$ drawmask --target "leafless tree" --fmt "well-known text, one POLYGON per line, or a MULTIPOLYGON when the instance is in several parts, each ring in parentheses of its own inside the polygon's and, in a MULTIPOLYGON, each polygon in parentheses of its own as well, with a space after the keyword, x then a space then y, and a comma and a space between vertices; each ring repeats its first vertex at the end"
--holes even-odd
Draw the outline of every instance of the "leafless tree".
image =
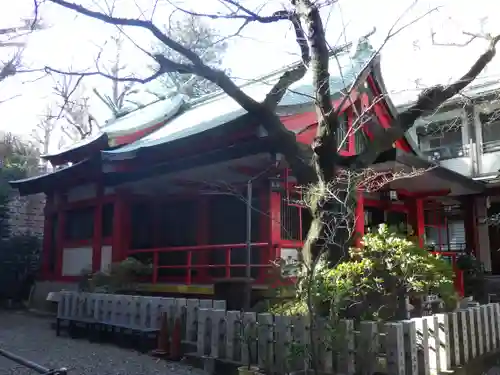
POLYGON ((60 129, 71 141, 75 142, 86 138, 92 135, 98 128, 98 123, 94 116, 90 113, 89 96, 85 95, 85 90, 80 77, 66 75, 56 78, 54 86, 54 92, 58 99, 59 112, 52 121, 60 121, 60 129))
POLYGON ((97 88, 92 89, 96 95, 107 107, 112 113, 113 117, 118 117, 123 111, 126 101, 126 96, 130 93, 134 83, 132 82, 119 82, 116 78, 120 77, 127 68, 127 64, 123 60, 122 56, 123 42, 123 36, 120 32, 110 38, 113 45, 114 51, 113 57, 109 74, 116 79, 111 79, 111 95, 101 93, 97 88))
POLYGON ((39 148, 42 154, 47 154, 51 147, 55 136, 55 132, 58 126, 55 115, 54 116, 54 111, 51 105, 48 105, 45 109, 44 113, 40 117, 39 121, 32 130, 31 135, 32 139, 39 148))
POLYGON ((20 21, 19 26, 9 27, 0 27, 0 48, 6 52, 6 59, 0 62, 0 82, 21 72, 27 72, 30 70, 23 69, 21 64, 22 58, 22 54, 26 45, 26 36, 32 32, 41 29, 45 26, 39 21, 37 10, 33 18, 20 21))
MULTIPOLYGON (((264 126, 278 151, 284 155, 300 185, 309 187, 315 191, 315 199, 309 203, 313 219, 302 253, 305 264, 311 264, 322 254, 326 253, 330 262, 336 263, 346 255, 346 237, 340 230, 335 235, 344 236, 342 240, 331 243, 325 239, 330 238, 331 226, 336 220, 335 214, 339 209, 338 199, 329 193, 332 181, 337 181, 340 172, 344 170, 355 172, 369 168, 382 152, 392 149, 395 142, 403 137, 405 133, 421 116, 431 113, 444 102, 458 93, 474 80, 494 57, 500 36, 490 37, 488 48, 462 77, 451 84, 434 86, 421 93, 417 101, 398 115, 392 122, 391 127, 372 129, 373 137, 361 153, 353 156, 342 156, 338 151, 340 132, 339 112, 342 105, 334 109, 331 99, 329 80, 329 66, 331 49, 326 40, 324 26, 319 7, 324 3, 307 0, 291 0, 287 8, 269 15, 263 15, 246 7, 240 2, 233 0, 221 0, 229 10, 227 14, 193 14, 200 17, 240 19, 244 26, 250 23, 260 23, 289 22, 293 27, 302 62, 288 69, 270 90, 262 102, 257 102, 242 91, 226 73, 205 63, 200 55, 186 47, 165 33, 151 21, 143 18, 122 18, 91 9, 65 0, 47 0, 50 2, 106 23, 123 27, 133 27, 147 30, 168 48, 184 57, 183 61, 175 61, 164 54, 149 53, 157 65, 157 70, 147 78, 130 78, 112 77, 102 72, 69 72, 48 68, 53 72, 78 77, 101 75, 119 81, 149 82, 165 74, 175 73, 199 76, 216 84, 248 112, 252 114, 255 126, 264 126), (312 73, 318 124, 316 137, 310 148, 297 142, 295 133, 288 130, 275 113, 275 109, 290 85, 304 77, 308 68, 312 73)), ((401 30, 394 26, 387 35, 387 40, 401 30)), ((349 88, 356 88, 364 79, 360 75, 349 88)), ((341 201, 352 200, 354 195, 349 191, 341 201)), ((346 95, 342 102, 347 102, 350 97, 346 95)))

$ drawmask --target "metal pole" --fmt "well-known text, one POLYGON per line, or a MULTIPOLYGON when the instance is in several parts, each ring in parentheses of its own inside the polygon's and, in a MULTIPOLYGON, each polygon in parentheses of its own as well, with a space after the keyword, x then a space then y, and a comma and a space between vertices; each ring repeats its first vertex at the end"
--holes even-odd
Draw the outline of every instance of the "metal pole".
POLYGON ((246 272, 245 274, 246 282, 245 309, 249 309, 251 306, 251 295, 252 291, 251 274, 251 251, 252 237, 251 239, 252 231, 252 180, 247 181, 247 193, 246 216, 246 269, 245 267, 246 272))
POLYGON ((31 361, 25 359, 12 353, 2 349, 0 349, 0 355, 5 357, 40 374, 44 375, 47 374, 52 374, 65 375, 67 372, 67 370, 63 368, 59 370, 53 370, 46 368, 31 361))

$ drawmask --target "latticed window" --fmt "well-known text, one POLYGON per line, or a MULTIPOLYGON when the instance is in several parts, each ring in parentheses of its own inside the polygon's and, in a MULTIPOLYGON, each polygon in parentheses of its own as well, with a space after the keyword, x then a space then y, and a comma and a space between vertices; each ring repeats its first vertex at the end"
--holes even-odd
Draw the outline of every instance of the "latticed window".
POLYGON ((280 214, 281 226, 281 238, 285 240, 297 241, 301 241, 305 240, 311 221, 311 216, 308 208, 303 205, 302 194, 296 191, 284 191, 281 196, 281 210, 280 214))

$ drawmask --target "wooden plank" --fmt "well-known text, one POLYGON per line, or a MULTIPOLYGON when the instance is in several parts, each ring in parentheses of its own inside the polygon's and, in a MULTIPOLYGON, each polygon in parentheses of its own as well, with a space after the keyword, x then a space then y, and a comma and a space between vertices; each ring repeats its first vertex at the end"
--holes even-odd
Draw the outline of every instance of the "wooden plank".
POLYGON ((243 365, 254 364, 256 360, 256 347, 257 349, 256 341, 257 335, 256 318, 256 314, 252 312, 244 312, 242 318, 243 330, 242 335, 243 337, 240 336, 241 346, 241 361, 243 365))
POLYGON ((465 364, 469 361, 470 355, 470 331, 468 321, 468 314, 466 310, 457 310, 458 324, 459 337, 460 359, 460 364, 465 364))
POLYGON ((213 308, 216 309, 220 309, 225 310, 227 309, 226 305, 226 301, 224 300, 214 300, 213 303, 213 308))
POLYGON ((274 316, 275 324, 275 345, 274 349, 275 357, 275 361, 277 369, 277 373, 282 374, 286 374, 291 371, 290 367, 291 347, 290 349, 291 341, 291 318, 288 316, 274 316))
POLYGON ((459 326, 458 315, 455 311, 451 313, 448 313, 448 328, 450 339, 451 367, 456 367, 461 364, 460 357, 460 351, 459 330, 459 326))
POLYGON ((175 301, 175 319, 180 318, 181 318, 185 310, 187 299, 185 298, 176 298, 175 301))
POLYGON ((447 371, 451 370, 451 355, 450 336, 448 319, 448 315, 444 314, 434 314, 435 318, 437 321, 438 336, 437 334, 438 341, 439 359, 439 367, 440 371, 447 371))
POLYGON ((377 372, 377 366, 378 362, 377 358, 379 346, 379 337, 378 326, 376 322, 366 321, 362 321, 360 324, 360 332, 356 348, 356 352, 357 356, 356 361, 356 371, 361 375, 371 375, 377 372))
POLYGON ((418 375, 418 355, 417 336, 416 325, 414 321, 408 320, 402 321, 403 327, 404 341, 405 363, 405 373, 408 375, 418 375))
POLYGON ((354 322, 351 320, 339 320, 340 341, 342 345, 339 352, 339 358, 338 367, 341 374, 347 375, 351 375, 355 373, 355 351, 354 322))
POLYGON ((483 354, 484 354, 484 338, 483 340, 484 332, 484 326, 480 307, 475 307, 471 309, 473 310, 475 326, 474 325, 476 338, 477 354, 479 356, 483 354))
POLYGON ((494 318, 496 331, 497 345, 500 346, 500 305, 499 303, 495 303, 493 304, 494 308, 494 318))
POLYGON ((114 325, 127 324, 128 315, 127 314, 129 309, 128 304, 129 302, 126 296, 120 295, 116 295, 112 302, 112 311, 110 320, 108 323, 114 325))
POLYGON ((105 295, 103 303, 103 322, 108 324, 112 322, 112 318, 114 305, 114 301, 116 297, 117 296, 111 295, 105 295))
POLYGON ((241 328, 239 324, 240 318, 240 313, 236 311, 227 311, 226 318, 226 333, 225 342, 226 340, 225 349, 225 358, 231 361, 240 361, 240 352, 241 354, 239 339, 240 330, 241 328), (238 354, 235 353, 238 352, 238 354))
POLYGON ((498 347, 497 340, 497 334, 495 322, 495 313, 494 304, 489 304, 487 305, 487 309, 488 321, 490 330, 491 348, 494 352, 498 347))
POLYGON ((66 319, 67 317, 67 313, 66 311, 68 303, 68 299, 69 295, 65 292, 60 292, 59 295, 59 300, 57 312, 57 318, 60 319, 66 319))
POLYGON ((485 353, 489 353, 491 350, 491 340, 490 325, 488 317, 488 309, 486 305, 481 305, 480 308, 481 315, 483 326, 483 341, 484 349, 485 353))
POLYGON ((423 318, 415 318, 411 320, 415 322, 417 332, 422 349, 419 354, 418 359, 418 367, 420 372, 424 375, 430 375, 430 367, 429 350, 430 352, 429 343, 429 337, 428 324, 426 319, 422 317, 423 318))
POLYGON ((226 310, 218 309, 211 309, 209 314, 211 326, 210 335, 210 341, 211 345, 210 356, 212 358, 219 358, 223 357, 222 344, 224 342, 222 334, 223 334, 224 328, 226 310))
POLYGON ((199 304, 200 308, 213 308, 213 301, 208 299, 202 299, 199 304))
POLYGON ((405 375, 406 368, 405 363, 405 350, 403 328, 403 323, 386 323, 384 324, 386 335, 386 349, 385 347, 387 358, 387 373, 393 375, 405 375))
POLYGON ((273 340, 274 342, 274 326, 273 315, 268 313, 263 313, 257 315, 258 331, 258 365, 260 369, 266 370, 266 372, 270 372, 274 371, 275 366, 274 365, 273 340))
POLYGON ((429 363, 430 371, 431 375, 437 374, 439 371, 440 362, 439 341, 439 334, 438 336, 439 327, 437 323, 437 319, 433 316, 428 316, 423 319, 427 321, 427 327, 429 334, 429 363))
POLYGON ((291 316, 291 327, 292 341, 291 345, 293 346, 294 355, 291 356, 291 365, 293 371, 308 371, 310 368, 308 360, 308 350, 306 338, 306 316, 291 316))
POLYGON ((199 306, 199 299, 188 299, 186 303, 186 340, 189 342, 196 342, 197 332, 197 314, 199 306))
POLYGON ((477 355, 477 347, 476 334, 475 319, 474 312, 472 308, 465 309, 466 313, 467 319, 467 324, 469 343, 469 358, 472 359, 476 357, 477 355))
POLYGON ((207 342, 206 327, 208 314, 211 313, 209 309, 200 308, 198 311, 198 323, 197 346, 197 353, 198 357, 203 357, 206 353, 206 348, 208 347, 207 342))

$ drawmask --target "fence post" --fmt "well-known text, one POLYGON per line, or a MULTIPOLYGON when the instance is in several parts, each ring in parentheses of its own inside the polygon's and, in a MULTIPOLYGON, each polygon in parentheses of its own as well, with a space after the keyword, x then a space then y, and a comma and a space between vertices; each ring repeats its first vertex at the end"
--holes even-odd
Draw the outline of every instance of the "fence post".
POLYGON ((497 342, 497 334, 495 322, 495 314, 494 305, 492 304, 488 304, 487 307, 487 311, 488 319, 490 330, 491 340, 492 350, 494 350, 498 347, 497 342))
POLYGON ((450 340, 451 364, 452 367, 458 366, 461 364, 460 357, 459 329, 458 316, 456 312, 448 313, 448 329, 450 340))
POLYGON ((483 354, 484 354, 484 342, 483 338, 484 328, 482 320, 481 308, 477 307, 472 308, 474 319, 475 324, 474 325, 476 338, 477 354, 479 356, 483 354))
POLYGON ((420 338, 422 349, 421 353, 419 353, 418 360, 419 364, 418 365, 419 371, 421 371, 423 375, 430 375, 429 346, 429 336, 427 320, 421 317, 422 318, 416 318, 412 319, 416 325, 417 333, 420 338))
POLYGON ((339 323, 341 335, 340 340, 341 346, 339 356, 339 373, 347 375, 351 375, 355 373, 355 349, 354 324, 352 320, 341 320, 339 323))
POLYGON ((437 332, 437 350, 439 350, 439 371, 447 371, 451 369, 451 359, 450 336, 448 319, 448 315, 444 314, 436 314, 435 316, 437 332))
POLYGON ((377 322, 363 321, 360 324, 360 334, 357 347, 356 370, 360 375, 371 375, 375 373, 377 368, 377 357, 379 349, 379 336, 377 322))
POLYGON ((402 323, 388 323, 384 324, 386 331, 386 349, 385 347, 387 358, 387 374, 392 375, 405 375, 405 349, 404 342, 403 327, 402 323))
POLYGON ((408 375, 418 375, 418 357, 417 336, 416 325, 414 321, 406 320, 401 323, 403 323, 404 342, 405 360, 405 365, 406 369, 405 373, 408 375))
POLYGON ((259 368, 264 369, 270 371, 274 371, 274 352, 273 354, 274 329, 273 318, 272 314, 267 313, 263 313, 258 315, 257 319, 258 323, 258 362, 259 368))

